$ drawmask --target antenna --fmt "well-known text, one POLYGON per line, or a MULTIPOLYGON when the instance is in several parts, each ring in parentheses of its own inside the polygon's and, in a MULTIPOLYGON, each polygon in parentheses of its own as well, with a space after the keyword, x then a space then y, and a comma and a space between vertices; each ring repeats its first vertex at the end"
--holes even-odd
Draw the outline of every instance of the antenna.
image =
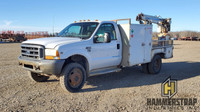
POLYGON ((53 16, 53 38, 54 36, 54 26, 55 20, 55 16, 53 16))

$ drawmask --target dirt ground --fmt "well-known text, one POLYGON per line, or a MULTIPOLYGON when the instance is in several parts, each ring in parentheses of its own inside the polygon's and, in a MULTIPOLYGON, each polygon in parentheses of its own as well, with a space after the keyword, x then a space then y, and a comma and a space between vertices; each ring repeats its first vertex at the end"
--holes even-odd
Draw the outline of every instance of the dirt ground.
POLYGON ((184 110, 176 109, 171 111, 200 111, 200 46, 200 42, 192 41, 175 41, 174 50, 174 58, 165 60, 163 60, 163 64, 161 72, 157 75, 150 75, 141 73, 141 67, 137 66, 125 69, 120 72, 91 77, 88 79, 82 90, 78 93, 71 93, 63 91, 59 84, 59 80, 57 80, 52 76, 48 82, 38 83, 33 82, 28 76, 26 71, 19 67, 18 64, 17 58, 20 54, 20 43, 0 44, 0 111, 15 111, 24 112, 22 111, 31 112, 47 112, 51 111, 55 112, 68 111, 83 111, 92 112, 97 111, 101 112, 106 111, 114 112, 119 111, 139 111, 143 112, 150 111, 168 111, 170 110, 148 109, 146 103, 148 98, 163 98, 161 95, 161 83, 170 76, 174 79, 178 79, 178 93, 172 98, 197 98, 198 103, 194 109, 188 109, 187 106, 184 106, 184 110))

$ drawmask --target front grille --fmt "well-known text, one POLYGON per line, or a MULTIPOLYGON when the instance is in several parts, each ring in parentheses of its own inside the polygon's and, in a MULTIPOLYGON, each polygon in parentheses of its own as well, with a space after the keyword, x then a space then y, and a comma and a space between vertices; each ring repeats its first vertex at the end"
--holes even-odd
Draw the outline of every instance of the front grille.
POLYGON ((40 60, 38 59, 43 59, 44 57, 44 47, 37 45, 30 45, 22 44, 21 47, 21 56, 25 58, 35 59, 40 60))

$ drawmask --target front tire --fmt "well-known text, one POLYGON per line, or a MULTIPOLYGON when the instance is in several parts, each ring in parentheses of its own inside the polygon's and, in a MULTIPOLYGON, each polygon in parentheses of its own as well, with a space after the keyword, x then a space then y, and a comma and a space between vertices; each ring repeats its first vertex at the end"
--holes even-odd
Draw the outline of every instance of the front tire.
POLYGON ((44 82, 48 80, 49 78, 49 76, 40 75, 40 74, 29 71, 28 70, 28 74, 31 79, 36 82, 44 82))
POLYGON ((162 65, 162 60, 160 56, 159 55, 155 55, 151 62, 148 64, 148 70, 150 74, 158 74, 160 72, 162 65))
POLYGON ((86 72, 84 68, 81 64, 77 63, 71 63, 67 65, 66 65, 63 70, 60 78, 60 84, 62 88, 66 91, 73 92, 78 92, 83 86, 85 82, 86 78, 86 72))

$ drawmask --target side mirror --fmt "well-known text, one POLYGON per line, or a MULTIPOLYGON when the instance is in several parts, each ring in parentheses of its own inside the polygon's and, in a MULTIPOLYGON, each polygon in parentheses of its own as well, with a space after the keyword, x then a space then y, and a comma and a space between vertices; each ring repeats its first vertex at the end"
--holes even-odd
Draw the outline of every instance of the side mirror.
POLYGON ((110 33, 106 32, 105 32, 103 38, 104 36, 104 42, 106 43, 110 43, 111 42, 111 38, 110 33))
POLYGON ((97 42, 98 40, 97 41, 98 36, 96 34, 93 39, 94 44, 95 43, 99 43, 97 42))

